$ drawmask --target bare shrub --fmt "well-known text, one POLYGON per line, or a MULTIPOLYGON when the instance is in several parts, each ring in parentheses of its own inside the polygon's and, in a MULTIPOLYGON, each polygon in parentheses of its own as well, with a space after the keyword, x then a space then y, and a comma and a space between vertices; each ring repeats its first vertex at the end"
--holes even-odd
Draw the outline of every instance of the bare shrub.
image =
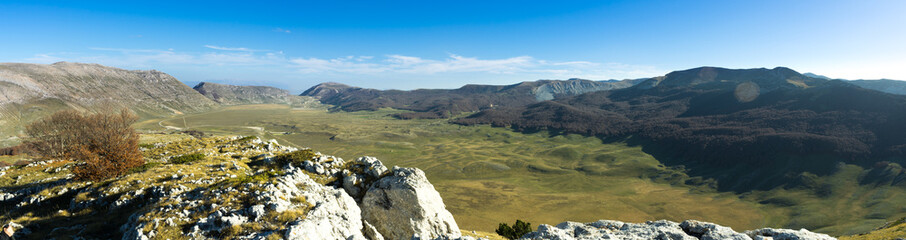
POLYGON ((0 148, 0 156, 4 156, 7 155, 12 156, 17 155, 20 153, 21 149, 21 145, 17 145, 17 146, 8 147, 4 148, 0 148))
POLYGON ((139 134, 130 126, 139 118, 124 108, 119 114, 109 113, 83 114, 73 110, 64 110, 33 123, 26 127, 27 138, 24 143, 33 155, 46 159, 56 158, 73 160, 80 163, 72 170, 77 178, 96 181, 123 175, 130 169, 143 165, 144 161, 138 146, 139 134))

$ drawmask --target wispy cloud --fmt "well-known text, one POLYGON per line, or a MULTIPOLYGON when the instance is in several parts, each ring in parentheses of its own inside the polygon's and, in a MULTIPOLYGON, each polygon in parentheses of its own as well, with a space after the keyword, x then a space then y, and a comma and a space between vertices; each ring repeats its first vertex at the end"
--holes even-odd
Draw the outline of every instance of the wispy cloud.
POLYGON ((134 49, 114 48, 92 47, 88 48, 91 50, 100 51, 110 51, 114 52, 131 53, 152 53, 167 52, 172 50, 166 50, 144 49, 134 49))
POLYGON ((265 76, 269 79, 281 78, 288 82, 294 79, 313 79, 310 81, 329 81, 375 79, 452 79, 469 78, 457 82, 466 81, 491 82, 545 79, 563 79, 576 77, 590 79, 615 79, 656 76, 665 73, 655 67, 613 63, 601 63, 586 61, 552 61, 539 59, 529 56, 520 56, 501 58, 484 58, 452 54, 439 58, 427 58, 396 54, 377 56, 348 56, 329 58, 287 56, 280 51, 257 50, 244 47, 227 47, 212 45, 204 45, 203 51, 180 51, 172 49, 132 49, 93 47, 88 52, 76 53, 50 53, 36 54, 25 62, 46 63, 64 61, 97 63, 111 66, 135 69, 182 69, 197 79, 183 79, 190 81, 200 81, 216 78, 233 78, 238 74, 254 78, 265 76))
POLYGON ((286 33, 288 34, 292 32, 291 31, 286 29, 278 28, 276 28, 272 30, 275 32, 286 33))
POLYGON ((518 74, 523 75, 527 74, 543 76, 550 78, 563 78, 578 77, 594 79, 619 78, 634 76, 654 76, 663 73, 654 67, 632 65, 616 63, 597 63, 585 61, 576 61, 560 62, 541 60, 528 56, 521 56, 498 59, 483 59, 475 57, 466 57, 450 53, 445 59, 427 59, 413 56, 397 55, 387 55, 380 59, 367 58, 351 56, 330 59, 310 58, 293 58, 289 60, 300 72, 308 74, 319 73, 363 74, 394 73, 416 75, 435 75, 449 73, 483 73, 509 75, 518 74))
POLYGON ((51 54, 36 54, 35 56, 25 59, 29 62, 48 64, 62 61, 66 60, 65 58, 54 56, 49 55, 51 54))
POLYGON ((261 52, 268 51, 270 50, 265 50, 251 49, 243 47, 226 47, 210 45, 204 45, 204 47, 217 50, 230 51, 235 51, 254 52, 261 52))

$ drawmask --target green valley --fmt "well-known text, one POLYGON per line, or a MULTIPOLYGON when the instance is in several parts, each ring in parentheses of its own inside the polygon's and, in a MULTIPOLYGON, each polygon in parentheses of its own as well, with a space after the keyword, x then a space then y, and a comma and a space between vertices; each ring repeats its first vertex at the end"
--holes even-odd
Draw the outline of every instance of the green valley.
POLYGON ((841 165, 836 174, 810 179, 827 191, 818 193, 814 189, 802 187, 747 192, 742 194, 716 191, 714 180, 688 176, 681 166, 665 166, 638 146, 624 140, 608 140, 571 134, 559 135, 546 132, 523 133, 487 126, 464 126, 451 124, 445 119, 396 120, 388 115, 404 111, 387 109, 355 112, 329 112, 322 110, 294 109, 285 105, 239 105, 182 117, 146 120, 136 127, 145 131, 197 130, 216 135, 253 135, 276 140, 285 145, 307 147, 346 159, 367 155, 378 157, 390 165, 422 168, 443 197, 446 204, 463 229, 492 230, 498 223, 521 219, 537 224, 542 223, 553 224, 567 220, 580 222, 607 219, 636 222, 658 219, 678 220, 691 219, 718 222, 736 229, 749 229, 763 227, 803 227, 833 235, 847 235, 869 231, 906 212, 906 189, 896 186, 863 186, 856 180, 867 170, 851 165, 841 165))

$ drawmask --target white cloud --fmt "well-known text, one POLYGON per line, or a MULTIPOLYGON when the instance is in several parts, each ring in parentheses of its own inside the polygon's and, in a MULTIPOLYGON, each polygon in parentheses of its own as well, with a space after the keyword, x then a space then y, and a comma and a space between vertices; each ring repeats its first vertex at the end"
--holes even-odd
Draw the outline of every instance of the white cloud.
POLYGON ((554 62, 536 59, 529 56, 522 56, 498 59, 483 59, 450 54, 447 58, 439 59, 426 59, 414 56, 396 55, 387 55, 383 59, 375 60, 370 57, 366 58, 351 56, 331 59, 309 58, 294 58, 290 60, 299 71, 306 74, 319 73, 348 74, 374 74, 378 73, 387 74, 391 73, 415 75, 435 75, 449 73, 478 73, 518 75, 535 75, 545 78, 569 78, 576 77, 592 79, 600 79, 654 76, 664 73, 655 68, 648 66, 639 66, 615 63, 597 63, 585 61, 554 62))
POLYGON ((276 28, 272 30, 275 32, 286 33, 288 34, 292 32, 291 31, 286 29, 278 28, 276 28))
POLYGON ((225 47, 210 45, 204 45, 204 47, 217 50, 230 51, 234 51, 253 52, 264 52, 269 50, 261 50, 251 49, 243 47, 234 47, 236 48, 230 47, 225 47))
POLYGON ((50 56, 49 54, 37 54, 33 57, 25 59, 29 62, 48 64, 63 61, 65 61, 65 58, 58 57, 54 56, 50 56))
POLYGON ((61 61, 98 63, 105 65, 130 69, 180 69, 183 76, 189 76, 186 81, 203 81, 209 79, 225 79, 243 76, 255 80, 263 78, 278 81, 291 82, 300 79, 311 79, 308 81, 357 81, 364 84, 370 80, 411 81, 436 80, 441 82, 449 81, 450 86, 457 86, 458 82, 499 84, 540 79, 561 79, 574 78, 597 79, 619 79, 657 76, 665 73, 653 67, 612 63, 600 63, 585 61, 553 61, 537 59, 530 56, 519 56, 503 58, 488 58, 470 57, 452 54, 439 58, 427 58, 395 54, 380 56, 348 56, 329 58, 287 56, 281 51, 255 50, 243 47, 228 47, 205 45, 207 51, 191 52, 174 50, 106 48, 96 47, 81 53, 51 53, 37 54, 23 61, 39 63, 51 63, 61 61))

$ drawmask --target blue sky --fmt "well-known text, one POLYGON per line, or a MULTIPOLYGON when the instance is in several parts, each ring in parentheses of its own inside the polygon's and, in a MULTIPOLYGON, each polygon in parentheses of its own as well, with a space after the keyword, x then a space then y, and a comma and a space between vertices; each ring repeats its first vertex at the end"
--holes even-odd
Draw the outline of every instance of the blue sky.
POLYGON ((617 79, 659 76, 671 71, 703 66, 745 68, 785 66, 800 71, 847 79, 906 78, 906 1, 664 1, 449 1, 325 1, 292 3, 261 1, 250 2, 112 1, 0 1, 0 62, 52 63, 59 61, 89 62, 130 69, 160 69, 190 84, 202 81, 249 85, 272 85, 298 92, 318 83, 330 81, 381 89, 452 88, 471 83, 504 84, 541 79, 617 79))

